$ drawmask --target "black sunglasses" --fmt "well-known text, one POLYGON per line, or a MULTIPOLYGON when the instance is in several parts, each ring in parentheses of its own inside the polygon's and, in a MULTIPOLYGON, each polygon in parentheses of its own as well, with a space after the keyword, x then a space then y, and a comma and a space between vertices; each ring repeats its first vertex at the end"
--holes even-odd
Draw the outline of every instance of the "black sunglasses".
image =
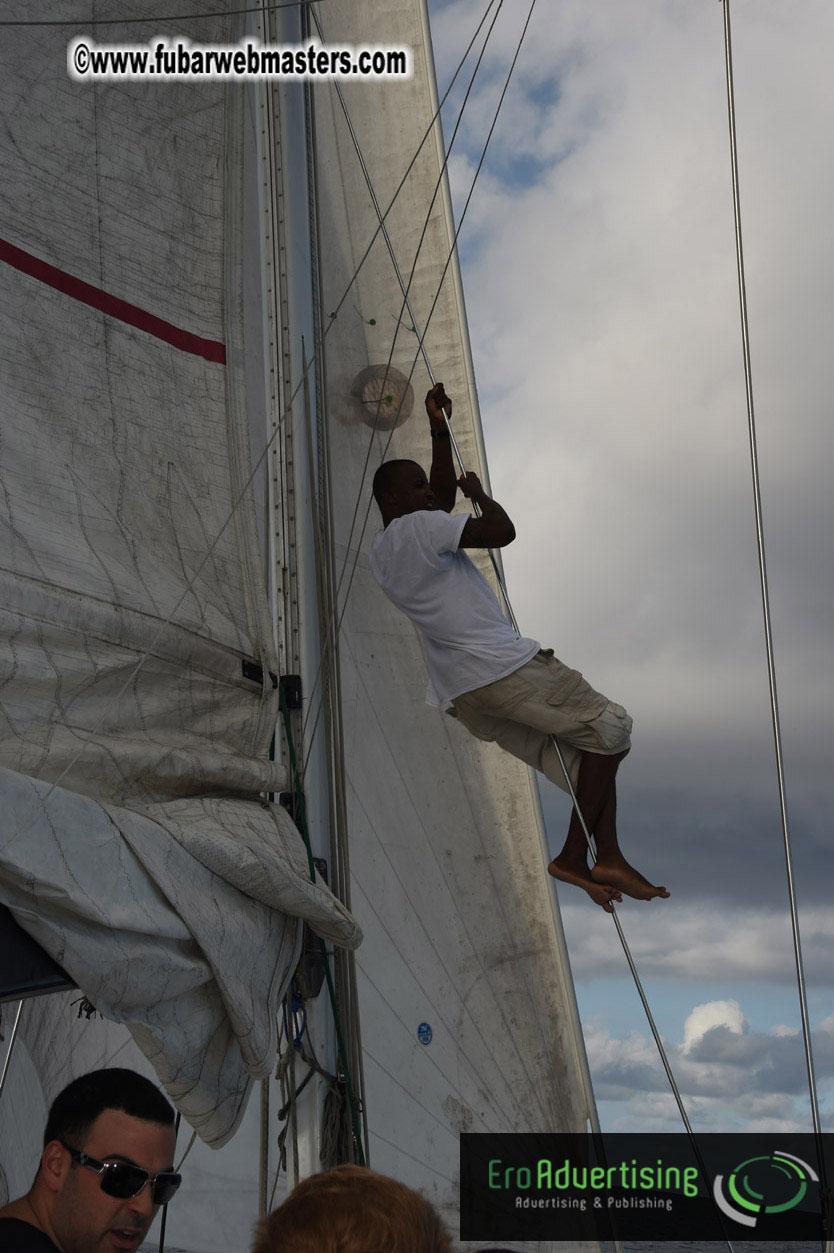
POLYGON ((117 1199, 127 1199, 137 1196, 148 1182, 152 1187, 152 1199, 155 1206, 163 1205, 170 1201, 181 1184, 181 1175, 173 1172, 160 1172, 155 1175, 143 1168, 126 1162, 102 1162, 81 1151, 72 1148, 60 1141, 70 1155, 73 1161, 99 1174, 101 1191, 117 1199))

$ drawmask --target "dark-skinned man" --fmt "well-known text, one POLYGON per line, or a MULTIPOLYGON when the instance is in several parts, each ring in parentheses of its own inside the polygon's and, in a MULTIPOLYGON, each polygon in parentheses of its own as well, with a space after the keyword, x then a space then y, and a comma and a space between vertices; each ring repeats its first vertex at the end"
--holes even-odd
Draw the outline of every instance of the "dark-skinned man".
POLYGON ((385 526, 371 544, 371 568, 387 597, 411 618, 421 632, 429 678, 427 702, 437 707, 450 700, 460 721, 478 739, 492 741, 568 790, 551 737, 557 739, 587 825, 596 845, 596 864, 589 866, 587 845, 578 816, 573 812, 564 846, 547 868, 559 880, 581 887, 608 913, 624 893, 641 901, 670 895, 664 887, 653 885, 624 859, 617 840, 615 776, 620 762, 629 750, 632 721, 624 709, 594 690, 577 671, 569 669, 536 641, 520 636, 504 616, 495 594, 463 550, 506 547, 515 537, 515 527, 500 504, 488 496, 473 472, 456 479, 449 433, 442 410, 450 417, 452 405, 439 382, 425 397, 434 453, 429 478, 415 461, 386 461, 376 472, 373 491, 385 526), (458 486, 480 508, 481 516, 452 515, 458 486))

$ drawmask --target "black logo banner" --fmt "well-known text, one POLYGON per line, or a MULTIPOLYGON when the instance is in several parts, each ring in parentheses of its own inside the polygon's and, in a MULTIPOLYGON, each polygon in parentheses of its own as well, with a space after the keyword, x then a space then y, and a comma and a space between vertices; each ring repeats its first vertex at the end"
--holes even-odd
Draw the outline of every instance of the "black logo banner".
POLYGON ((475 1240, 720 1240, 793 1241, 831 1238, 831 1182, 834 1178, 834 1135, 824 1135, 819 1143, 812 1134, 706 1134, 697 1137, 698 1158, 687 1135, 643 1133, 596 1136, 557 1134, 465 1134, 461 1136, 461 1238, 475 1240))

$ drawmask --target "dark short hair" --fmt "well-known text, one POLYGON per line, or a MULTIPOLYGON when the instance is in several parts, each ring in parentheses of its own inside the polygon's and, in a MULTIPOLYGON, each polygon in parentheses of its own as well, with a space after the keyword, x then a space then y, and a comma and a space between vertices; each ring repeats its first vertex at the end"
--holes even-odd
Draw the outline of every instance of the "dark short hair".
POLYGON ((417 462, 409 459, 394 459, 381 464, 374 475, 373 484, 373 495, 381 509, 383 495, 396 488, 403 474, 406 467, 415 467, 420 468, 417 462))
POLYGON ((63 1089, 55 1099, 50 1109, 44 1134, 44 1146, 54 1140, 62 1140, 74 1148, 81 1148, 93 1124, 100 1114, 109 1109, 120 1111, 134 1118, 165 1125, 174 1125, 175 1111, 167 1099, 152 1082, 132 1070, 121 1068, 107 1068, 90 1072, 76 1079, 63 1089))

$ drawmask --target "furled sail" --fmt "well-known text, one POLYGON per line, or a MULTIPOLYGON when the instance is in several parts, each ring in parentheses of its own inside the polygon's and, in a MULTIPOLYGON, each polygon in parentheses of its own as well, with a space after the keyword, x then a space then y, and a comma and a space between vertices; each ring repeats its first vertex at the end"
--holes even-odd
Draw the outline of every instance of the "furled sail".
MULTIPOLYGON (((268 757, 277 717, 279 661, 269 615, 256 515, 242 358, 242 93, 216 84, 73 83, 65 70, 68 28, 11 27, 2 39, 3 194, 0 227, 0 415, 2 682, 0 722, 0 790, 5 817, 0 864, 0 898, 108 1017, 126 1024, 184 1113, 207 1141, 219 1145, 236 1130, 253 1079, 272 1068, 279 1003, 298 956, 302 918, 331 940, 354 946, 361 933, 325 886, 310 884, 301 838, 287 815, 257 798, 282 787, 287 773, 268 757)), ((228 43, 231 20, 192 23, 192 37, 228 43)), ((78 3, 52 5, 50 18, 80 18, 78 3)), ((116 4, 107 17, 142 15, 136 4, 116 4)), ((26 7, 4 5, 4 17, 32 15, 26 7)))

